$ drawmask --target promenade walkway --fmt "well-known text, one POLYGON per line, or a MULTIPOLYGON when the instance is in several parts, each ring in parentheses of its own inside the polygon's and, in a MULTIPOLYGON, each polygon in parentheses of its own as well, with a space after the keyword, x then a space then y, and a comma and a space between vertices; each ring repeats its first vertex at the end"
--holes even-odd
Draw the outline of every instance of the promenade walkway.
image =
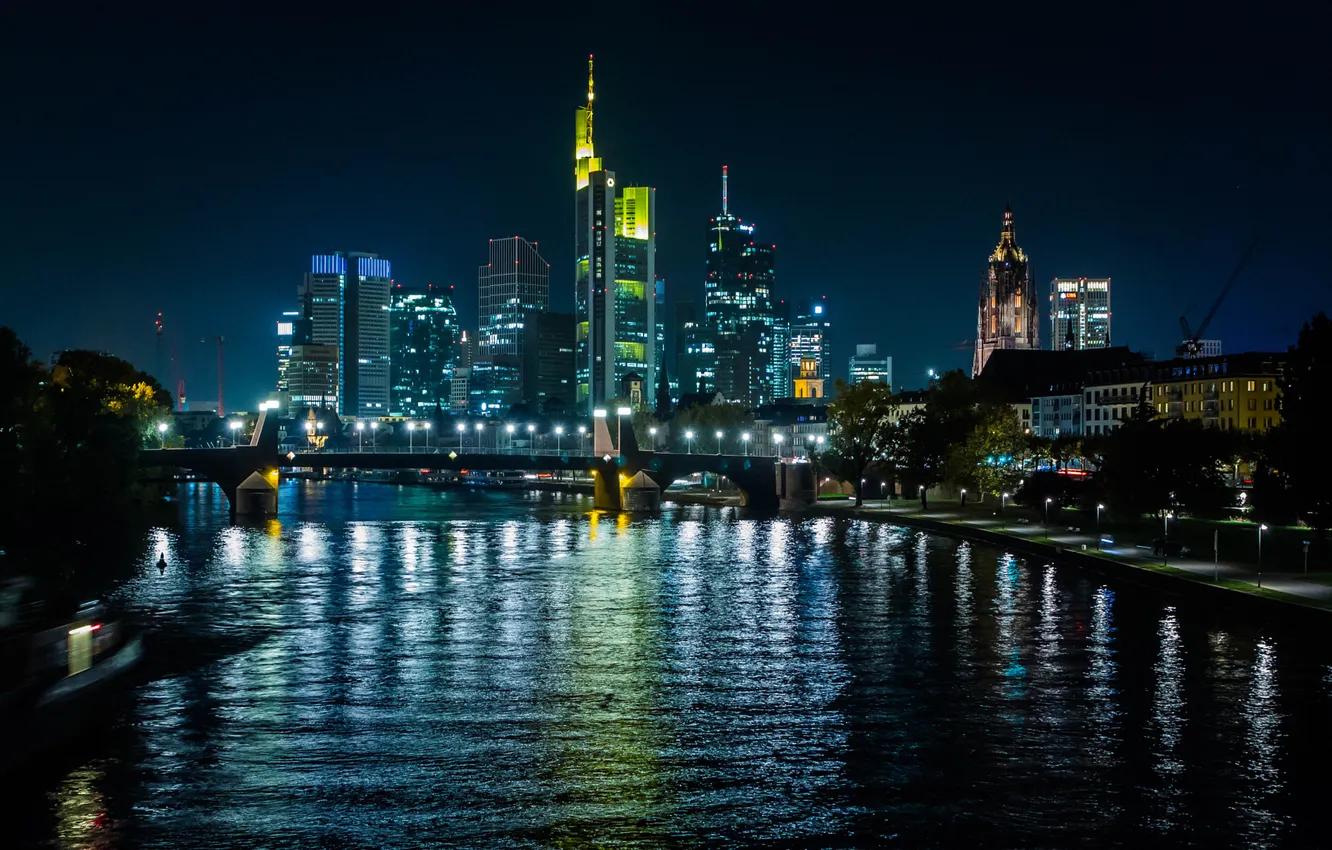
MULTIPOLYGON (((920 510, 919 503, 912 501, 867 500, 859 510, 850 502, 823 502, 820 506, 879 519, 902 517, 977 528, 1035 542, 1054 544, 1096 556, 1098 547, 1095 527, 1071 527, 1066 524, 1057 524, 1053 515, 1048 529, 1039 522, 1020 521, 1027 518, 1013 512, 1001 518, 994 505, 952 506, 920 510)), ((1322 607, 1332 607, 1332 586, 1309 580, 1300 572, 1264 570, 1260 576, 1253 565, 1222 559, 1214 564, 1207 552, 1164 559, 1165 566, 1192 574, 1201 580, 1217 581, 1240 590, 1269 591, 1289 595, 1322 607)), ((1102 543, 1099 550, 1101 555, 1129 564, 1158 569, 1163 566, 1162 555, 1152 553, 1151 540, 1132 540, 1117 539, 1112 543, 1102 543)))

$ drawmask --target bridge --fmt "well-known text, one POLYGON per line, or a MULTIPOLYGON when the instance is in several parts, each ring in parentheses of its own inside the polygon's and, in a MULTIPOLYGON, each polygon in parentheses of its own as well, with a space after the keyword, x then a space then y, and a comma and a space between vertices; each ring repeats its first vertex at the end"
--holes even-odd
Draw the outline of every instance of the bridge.
POLYGON ((627 491, 655 486, 659 493, 675 481, 698 472, 726 476, 741 491, 742 505, 761 510, 774 510, 813 501, 813 476, 807 464, 788 464, 771 457, 641 451, 630 428, 621 434, 621 446, 614 447, 604 420, 596 420, 593 453, 488 450, 462 453, 440 449, 411 451, 302 452, 279 454, 276 418, 268 419, 269 410, 262 411, 250 443, 229 448, 141 450, 139 466, 188 469, 218 484, 229 499, 232 515, 260 515, 276 513, 280 468, 481 470, 546 472, 583 471, 594 478, 594 507, 603 510, 623 510, 627 491))

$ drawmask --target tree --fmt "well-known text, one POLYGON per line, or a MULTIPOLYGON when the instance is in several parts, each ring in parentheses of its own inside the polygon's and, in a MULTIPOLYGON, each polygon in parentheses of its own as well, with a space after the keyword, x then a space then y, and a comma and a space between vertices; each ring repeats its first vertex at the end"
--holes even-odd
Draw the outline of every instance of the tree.
POLYGON ((693 443, 693 451, 714 451, 716 444, 715 433, 720 430, 738 446, 738 434, 744 431, 752 431, 754 420, 750 411, 742 405, 726 403, 698 405, 677 412, 671 421, 670 440, 676 451, 687 451, 686 433, 692 431, 695 436, 693 443))
POLYGON ((838 476, 851 481, 855 490, 857 507, 863 502, 863 481, 865 470, 873 463, 889 457, 893 438, 892 425, 894 402, 890 388, 885 384, 867 381, 849 385, 839 380, 835 383, 836 399, 828 407, 829 433, 829 449, 824 454, 823 463, 838 476))
POLYGON ((980 392, 973 381, 958 369, 942 375, 932 383, 925 406, 902 416, 890 436, 889 462, 911 487, 928 488, 947 480, 946 462, 950 449, 968 438, 976 422, 976 407, 981 398, 980 392))
POLYGON ((1328 542, 1326 532, 1332 525, 1332 487, 1328 486, 1328 459, 1326 427, 1332 419, 1332 322, 1324 312, 1320 312, 1302 326, 1296 345, 1291 347, 1283 376, 1279 408, 1283 420, 1268 434, 1255 482, 1254 496, 1256 510, 1262 515, 1275 518, 1283 515, 1297 517, 1313 529, 1321 552, 1326 555, 1328 542))
POLYGON ((1023 479, 1022 460, 1025 443, 1023 429, 1012 406, 998 404, 983 404, 976 411, 974 424, 969 435, 950 449, 945 464, 946 479, 961 484, 971 483, 979 493, 995 496, 1015 492, 1023 479))
POLYGON ((665 421, 669 419, 671 414, 671 400, 668 377, 666 368, 664 364, 659 369, 655 403, 655 416, 658 421, 665 421))

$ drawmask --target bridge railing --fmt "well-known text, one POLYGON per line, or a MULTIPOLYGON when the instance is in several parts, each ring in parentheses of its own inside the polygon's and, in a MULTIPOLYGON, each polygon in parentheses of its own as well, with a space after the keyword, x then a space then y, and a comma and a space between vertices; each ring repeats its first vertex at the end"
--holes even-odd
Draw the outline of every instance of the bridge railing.
POLYGON ((320 450, 302 447, 290 447, 289 451, 302 455, 334 454, 397 455, 411 455, 447 457, 451 454, 466 455, 546 456, 551 457, 565 456, 584 457, 591 456, 590 450, 553 449, 536 449, 524 448, 463 446, 460 450, 457 446, 443 447, 432 446, 428 448, 421 446, 409 447, 401 446, 357 447, 353 446, 346 448, 325 449, 320 450))

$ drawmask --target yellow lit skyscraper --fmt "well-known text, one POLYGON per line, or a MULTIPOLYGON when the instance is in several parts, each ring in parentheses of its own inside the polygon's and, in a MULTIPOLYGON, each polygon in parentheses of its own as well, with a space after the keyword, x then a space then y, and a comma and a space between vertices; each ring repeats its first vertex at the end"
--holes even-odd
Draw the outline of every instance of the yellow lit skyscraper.
POLYGON ((587 103, 576 110, 575 144, 576 362, 577 402, 590 409, 618 396, 623 379, 632 372, 641 375, 644 386, 655 386, 655 190, 645 187, 616 187, 615 173, 604 168, 601 158, 596 156, 592 137, 594 89, 590 55, 587 103))

